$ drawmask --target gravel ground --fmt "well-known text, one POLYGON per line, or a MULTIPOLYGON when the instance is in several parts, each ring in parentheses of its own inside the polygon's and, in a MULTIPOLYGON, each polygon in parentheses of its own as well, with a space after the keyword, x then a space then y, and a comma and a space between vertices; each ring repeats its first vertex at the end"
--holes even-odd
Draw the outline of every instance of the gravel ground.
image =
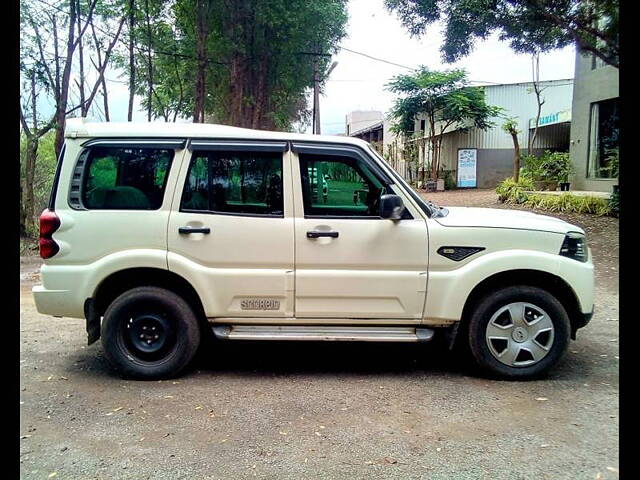
MULTIPOLYGON (((617 220, 582 216, 570 219, 586 228, 596 264, 596 313, 590 325, 579 332, 563 362, 544 380, 521 382, 495 381, 477 377, 439 344, 430 345, 319 343, 235 343, 221 345, 215 353, 198 359, 191 371, 175 381, 139 382, 122 380, 109 369, 99 343, 87 348, 83 320, 53 318, 36 313, 30 289, 38 280, 39 260, 24 256, 21 271, 21 410, 20 467, 22 479, 71 478, 103 479, 188 478, 309 478, 552 479, 618 479, 618 339, 617 220)), ((428 194, 439 205, 487 206, 501 208, 493 191, 474 190, 428 194)))

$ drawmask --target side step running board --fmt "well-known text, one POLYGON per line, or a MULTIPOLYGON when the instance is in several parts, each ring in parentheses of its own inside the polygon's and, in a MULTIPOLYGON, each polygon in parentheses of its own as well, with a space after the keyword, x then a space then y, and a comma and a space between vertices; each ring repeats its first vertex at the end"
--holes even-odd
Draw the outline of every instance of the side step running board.
POLYGON ((321 326, 283 326, 261 325, 218 325, 212 327, 215 336, 220 339, 239 340, 298 340, 321 341, 364 341, 387 342, 428 342, 433 338, 434 330, 426 328, 406 327, 387 327, 321 326))

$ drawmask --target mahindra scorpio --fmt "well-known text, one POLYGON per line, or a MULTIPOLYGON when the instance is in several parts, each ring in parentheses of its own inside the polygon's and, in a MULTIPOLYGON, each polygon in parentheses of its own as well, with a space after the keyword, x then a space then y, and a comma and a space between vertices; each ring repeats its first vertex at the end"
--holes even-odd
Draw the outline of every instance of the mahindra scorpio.
POLYGON ((560 360, 570 340, 592 317, 594 282, 591 254, 582 229, 558 219, 522 211, 438 206, 421 198, 366 142, 354 138, 259 131, 207 124, 88 123, 78 118, 67 121, 64 150, 59 161, 49 205, 40 218, 40 254, 45 260, 41 270, 42 284, 32 288, 38 311, 46 315, 85 318, 89 345, 100 338, 108 359, 124 376, 145 379, 175 376, 189 364, 203 339, 211 336, 217 340, 333 340, 395 342, 426 342, 439 335, 451 346, 465 346, 479 367, 489 374, 515 379, 541 375, 560 360))

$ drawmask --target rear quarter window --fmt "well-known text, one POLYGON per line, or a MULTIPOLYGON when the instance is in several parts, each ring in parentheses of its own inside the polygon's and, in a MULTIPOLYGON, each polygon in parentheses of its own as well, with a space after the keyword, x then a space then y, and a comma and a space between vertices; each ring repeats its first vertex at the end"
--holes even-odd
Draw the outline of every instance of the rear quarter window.
POLYGON ((162 204, 168 175, 174 154, 174 150, 154 148, 103 147, 92 147, 88 153, 82 181, 82 203, 84 208, 90 209, 158 210, 162 204))

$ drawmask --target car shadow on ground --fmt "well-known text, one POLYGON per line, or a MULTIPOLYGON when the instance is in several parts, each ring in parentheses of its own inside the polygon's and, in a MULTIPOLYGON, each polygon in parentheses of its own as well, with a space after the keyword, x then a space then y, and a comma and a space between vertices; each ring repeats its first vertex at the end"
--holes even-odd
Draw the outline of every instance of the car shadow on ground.
MULTIPOLYGON (((315 375, 369 376, 396 374, 435 377, 462 377, 469 376, 486 378, 473 365, 470 359, 455 351, 450 351, 444 342, 433 342, 429 344, 368 342, 284 342, 218 341, 209 347, 201 349, 190 366, 181 376, 185 379, 211 375, 217 377, 256 376, 297 376, 307 374, 315 375)), ((65 369, 68 373, 82 376, 121 379, 117 372, 110 367, 99 342, 93 346, 78 350, 69 356, 65 369)), ((566 356, 545 378, 564 381, 583 381, 591 376, 593 362, 589 360, 596 355, 591 345, 581 345, 577 354, 573 341, 566 356)))

